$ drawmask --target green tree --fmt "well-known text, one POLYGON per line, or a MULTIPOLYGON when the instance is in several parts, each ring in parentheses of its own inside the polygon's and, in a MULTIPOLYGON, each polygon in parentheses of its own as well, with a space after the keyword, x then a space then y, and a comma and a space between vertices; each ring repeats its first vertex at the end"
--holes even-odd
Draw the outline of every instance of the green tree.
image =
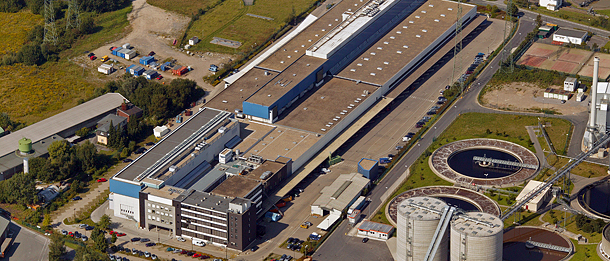
POLYGON ((91 130, 89 128, 85 127, 84 127, 79 130, 77 130, 75 134, 78 136, 83 137, 87 136, 91 130))
POLYGON ((98 229, 97 233, 92 233, 91 237, 94 242, 94 246, 98 251, 105 252, 108 247, 108 243, 105 237, 104 233, 103 233, 98 229))
POLYGON ((66 155, 67 154, 69 154, 70 148, 70 147, 67 141, 63 140, 59 141, 55 141, 49 145, 48 150, 49 155, 50 159, 54 160, 59 159, 66 155))
POLYGON ((507 7, 507 15, 508 13, 511 17, 515 17, 516 16, 518 12, 518 8, 515 3, 513 3, 511 2, 507 7))
POLYGON ((49 213, 45 213, 44 218, 42 222, 42 228, 44 229, 48 229, 50 227, 51 223, 51 221, 49 213))
POLYGON ((66 251, 65 242, 61 234, 55 233, 51 234, 51 242, 49 245, 49 260, 51 261, 55 261, 62 260, 62 258, 66 253, 66 251))
POLYGON ((94 250, 93 248, 85 246, 80 246, 76 249, 75 254, 74 261, 93 261, 108 260, 104 253, 103 254, 94 250))
POLYGON ((115 243, 117 240, 117 236, 115 232, 113 235, 112 233, 111 239, 111 243, 115 243))
POLYGON ((22 0, 2 0, 4 1, 0 1, 0 12, 17 12, 25 6, 25 2, 22 0))
POLYGON ((76 146, 76 155, 81 164, 82 171, 83 170, 89 170, 95 168, 96 166, 97 150, 95 146, 87 140, 88 141, 86 141, 80 145, 76 146))
POLYGON ((34 44, 25 44, 20 50, 17 54, 17 57, 20 62, 26 65, 41 65, 45 62, 45 58, 43 55, 42 49, 41 49, 40 45, 34 44))
POLYGON ((111 224, 111 218, 106 214, 104 214, 101 218, 97 225, 102 230, 108 230, 111 224))
POLYGON ((536 23, 537 27, 541 27, 543 23, 543 22, 542 18, 540 14, 538 14, 536 19, 536 23))

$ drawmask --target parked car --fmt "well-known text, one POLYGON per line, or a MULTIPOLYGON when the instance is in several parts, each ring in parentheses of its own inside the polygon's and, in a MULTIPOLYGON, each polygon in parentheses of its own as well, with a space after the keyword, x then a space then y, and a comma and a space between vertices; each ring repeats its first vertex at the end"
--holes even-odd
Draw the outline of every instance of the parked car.
POLYGON ((195 258, 201 257, 202 255, 198 253, 196 253, 192 256, 195 258))
POLYGON ((146 150, 145 148, 141 147, 137 149, 134 153, 137 154, 141 154, 145 152, 146 150))
POLYGON ((187 254, 188 252, 189 251, 183 250, 179 253, 182 254, 187 254))
POLYGON ((97 57, 93 55, 94 56, 90 56, 89 59, 93 61, 93 60, 97 59, 97 57))
POLYGON ((150 257, 150 253, 147 251, 145 251, 144 254, 145 257, 150 257))
POLYGON ((127 158, 128 159, 125 159, 121 162, 125 163, 128 163, 134 161, 131 159, 127 158))
POLYGON ((86 228, 85 226, 85 230, 89 231, 94 229, 94 227, 92 226, 87 226, 86 228))
POLYGON ((68 235, 68 231, 64 230, 61 230, 61 234, 64 235, 68 235))
POLYGON ((148 242, 151 240, 147 238, 142 238, 141 237, 140 242, 148 242))
POLYGON ((93 53, 88 53, 88 57, 91 57, 96 55, 93 53))
POLYGON ((83 199, 79 196, 77 196, 71 199, 74 201, 80 200, 83 199))
POLYGON ((158 75, 155 79, 159 80, 163 79, 163 76, 162 75, 158 75))
POLYGON ((80 223, 79 228, 84 228, 88 226, 87 224, 81 224, 80 223))
POLYGON ((175 254, 180 253, 184 250, 178 249, 174 249, 173 252, 175 254))
POLYGON ((176 239, 181 242, 185 242, 186 240, 185 239, 181 237, 177 237, 176 239))
POLYGON ((131 238, 131 242, 136 242, 142 240, 138 237, 133 237, 135 238, 131 238))
POLYGON ((83 241, 87 241, 88 239, 88 237, 86 236, 82 236, 81 239, 83 241))
POLYGON ((165 250, 168 252, 174 251, 175 249, 171 247, 169 247, 165 250))
POLYGON ((152 260, 156 260, 157 258, 157 256, 155 254, 151 254, 151 258, 152 260))
POLYGON ((122 237, 127 235, 124 233, 116 233, 117 237, 122 237))
POLYGON ((144 145, 148 146, 152 146, 156 144, 153 142, 149 142, 144 145))
POLYGON ((156 244, 152 242, 148 243, 147 242, 146 247, 148 247, 155 246, 156 244))
POLYGON ((150 51, 152 52, 149 52, 148 56, 152 56, 156 54, 154 51, 150 51))
POLYGON ((368 242, 369 239, 367 238, 363 238, 362 241, 364 243, 368 242))
POLYGON ((202 247, 206 245, 205 242, 201 241, 194 241, 193 244, 197 246, 201 246, 202 247))
POLYGON ((96 180, 98 181, 96 182, 105 182, 108 180, 104 178, 100 178, 96 180))
POLYGON ((252 252, 254 252, 260 248, 257 246, 253 246, 251 249, 252 252))

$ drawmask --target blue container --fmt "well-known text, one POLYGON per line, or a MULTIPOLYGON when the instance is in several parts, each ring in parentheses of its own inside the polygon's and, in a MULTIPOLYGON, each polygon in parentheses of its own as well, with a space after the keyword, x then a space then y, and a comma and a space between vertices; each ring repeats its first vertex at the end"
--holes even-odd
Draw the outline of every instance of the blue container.
POLYGON ((122 48, 123 47, 119 47, 115 48, 113 51, 112 49, 112 54, 116 56, 120 56, 119 52, 122 48))
POLYGON ((166 71, 170 65, 170 62, 166 62, 160 66, 161 71, 166 71))
POLYGON ((132 74, 133 74, 131 71, 132 68, 136 66, 132 64, 131 66, 130 64, 130 66, 126 68, 126 72, 132 74))

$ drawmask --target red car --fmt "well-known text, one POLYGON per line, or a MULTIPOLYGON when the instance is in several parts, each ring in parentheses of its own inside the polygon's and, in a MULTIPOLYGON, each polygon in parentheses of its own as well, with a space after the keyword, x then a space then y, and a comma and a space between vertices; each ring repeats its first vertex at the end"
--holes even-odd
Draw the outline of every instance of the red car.
POLYGON ((105 182, 108 180, 104 178, 99 178, 101 179, 97 179, 97 182, 105 182))
POLYGON ((160 75, 155 78, 158 80, 160 80, 164 78, 162 77, 164 76, 160 75))
POLYGON ((122 237, 127 235, 124 233, 116 233, 117 237, 122 237))
POLYGON ((67 233, 70 235, 68 236, 74 237, 74 233, 72 232, 67 233))
POLYGON ((95 56, 90 56, 91 57, 89 57, 91 61, 92 59, 92 61, 98 58, 95 56))
POLYGON ((195 258, 203 256, 202 255, 198 253, 195 253, 193 256, 195 258))
POLYGON ((109 235, 114 235, 112 234, 118 233, 112 230, 110 232, 109 230, 109 235))

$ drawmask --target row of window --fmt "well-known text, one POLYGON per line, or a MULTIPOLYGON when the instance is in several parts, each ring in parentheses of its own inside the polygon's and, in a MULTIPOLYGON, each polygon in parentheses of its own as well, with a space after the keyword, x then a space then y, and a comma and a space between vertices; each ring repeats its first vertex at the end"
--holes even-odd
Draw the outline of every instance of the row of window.
POLYGON ((148 209, 148 213, 159 214, 157 215, 166 216, 172 217, 174 216, 170 213, 164 212, 157 210, 152 209, 148 209))
POLYGON ((221 225, 213 223, 203 221, 186 217, 183 216, 182 219, 185 222, 191 224, 199 224, 205 226, 211 227, 219 229, 226 230, 226 226, 221 225))
POLYGON ((168 219, 162 219, 159 217, 158 216, 156 217, 149 215, 148 214, 148 219, 150 220, 159 222, 171 225, 173 224, 173 221, 172 221, 168 219))
POLYGON ((194 213, 186 211, 182 211, 182 216, 188 216, 195 217, 197 218, 215 222, 220 223, 226 224, 226 219, 225 217, 221 218, 213 218, 207 215, 200 214, 198 213, 194 213))
POLYGON ((224 240, 208 236, 203 235, 189 231, 182 231, 182 234, 187 236, 202 239, 208 241, 217 243, 222 244, 226 244, 226 240, 224 240))
POLYGON ((192 210, 197 212, 201 212, 205 214, 219 217, 226 218, 226 214, 208 210, 207 209, 197 208, 192 206, 186 205, 181 205, 182 210, 183 209, 187 209, 192 210))

